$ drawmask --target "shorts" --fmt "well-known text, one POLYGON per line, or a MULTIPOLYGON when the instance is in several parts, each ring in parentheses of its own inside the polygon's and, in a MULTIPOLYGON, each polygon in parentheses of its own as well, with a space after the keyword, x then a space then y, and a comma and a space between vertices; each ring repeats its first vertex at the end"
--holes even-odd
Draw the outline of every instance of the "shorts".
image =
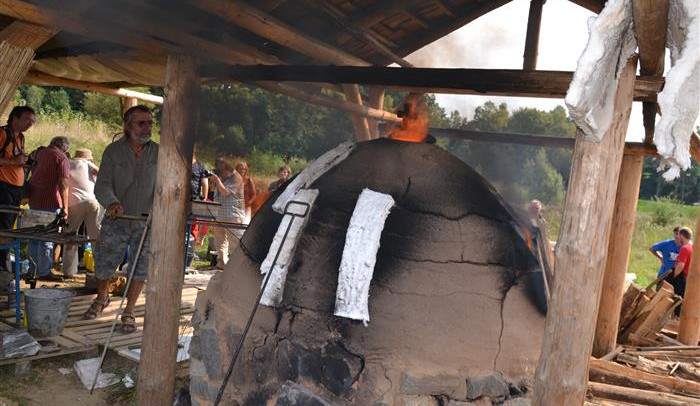
POLYGON ((134 260, 133 256, 136 255, 146 222, 144 221, 118 220, 106 217, 102 220, 99 241, 94 245, 95 277, 101 280, 108 280, 115 274, 117 267, 121 264, 128 249, 129 255, 129 272, 134 272, 133 280, 145 280, 147 277, 150 253, 150 243, 151 237, 150 232, 145 241, 135 270, 131 264, 134 260))

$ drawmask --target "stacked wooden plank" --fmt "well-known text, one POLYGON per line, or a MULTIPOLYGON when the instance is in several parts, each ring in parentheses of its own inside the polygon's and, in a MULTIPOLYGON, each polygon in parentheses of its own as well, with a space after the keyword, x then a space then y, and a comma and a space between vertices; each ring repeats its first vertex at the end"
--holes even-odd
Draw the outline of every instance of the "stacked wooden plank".
MULTIPOLYGON (((118 310, 120 298, 116 297, 112 298, 112 302, 98 318, 93 320, 85 320, 82 316, 94 299, 95 295, 76 296, 72 300, 64 330, 60 336, 43 339, 56 345, 56 350, 49 352, 41 352, 34 356, 0 360, 0 365, 64 355, 92 350, 106 343, 116 314, 118 310)), ((140 345, 142 340, 146 295, 142 293, 136 303, 135 310, 137 331, 129 334, 121 334, 118 320, 109 348, 118 351, 140 345)), ((185 288, 182 292, 182 296, 180 308, 180 324, 181 334, 191 333, 190 319, 193 312, 198 288, 185 288)), ((10 329, 9 325, 14 319, 14 311, 0 312, 0 316, 9 324, 0 323, 0 329, 10 329)))
MULTIPOLYGON (((102 314, 99 318, 92 320, 83 320, 82 315, 94 298, 94 295, 75 297, 71 305, 65 331, 81 336, 103 346, 106 342, 118 307, 118 297, 102 314)), ((110 349, 118 350, 141 344, 143 331, 143 324, 145 308, 145 295, 142 294, 136 302, 135 311, 137 331, 129 334, 123 334, 119 332, 118 323, 109 345, 110 349)), ((185 288, 182 292, 180 311, 181 329, 187 329, 191 316, 194 311, 194 306, 198 289, 194 288, 185 288)))
POLYGON ((700 347, 680 345, 665 328, 672 322, 671 316, 683 300, 674 294, 671 286, 665 282, 658 291, 631 285, 623 297, 618 344, 622 344, 613 352, 599 359, 591 358, 589 365, 589 406, 635 405, 672 406, 700 405, 700 347))
POLYGON ((698 359, 699 347, 689 349, 682 346, 671 346, 666 348, 649 351, 639 348, 628 348, 616 356, 617 362, 592 358, 589 365, 589 395, 596 400, 626 402, 621 404, 660 406, 673 406, 700 405, 700 371, 698 359))
POLYGON ((658 341, 670 340, 661 334, 661 330, 670 318, 674 311, 682 302, 682 298, 674 294, 673 286, 664 281, 662 286, 657 292, 652 289, 642 289, 632 283, 623 297, 622 309, 620 317, 618 343, 623 344, 649 346, 658 345, 658 341))

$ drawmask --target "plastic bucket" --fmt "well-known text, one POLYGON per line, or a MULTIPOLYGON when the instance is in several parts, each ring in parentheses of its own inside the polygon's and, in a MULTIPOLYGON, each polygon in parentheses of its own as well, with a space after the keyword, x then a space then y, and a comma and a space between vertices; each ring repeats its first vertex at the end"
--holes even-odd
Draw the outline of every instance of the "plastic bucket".
POLYGON ((36 338, 57 336, 62 333, 68 315, 68 311, 75 292, 52 288, 42 288, 24 291, 25 305, 29 333, 36 338))

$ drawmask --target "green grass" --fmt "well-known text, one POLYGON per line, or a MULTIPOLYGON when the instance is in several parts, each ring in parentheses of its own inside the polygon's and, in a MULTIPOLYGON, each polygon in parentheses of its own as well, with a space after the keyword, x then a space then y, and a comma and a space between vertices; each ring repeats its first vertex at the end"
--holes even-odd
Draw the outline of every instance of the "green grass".
MULTIPOLYGON (((675 226, 683 226, 688 227, 696 234, 695 226, 700 208, 696 206, 684 205, 670 199, 663 198, 656 200, 640 200, 638 204, 635 225, 631 247, 629 263, 627 272, 636 274, 636 283, 645 286, 655 280, 661 262, 649 252, 648 248, 655 243, 672 237, 672 231, 675 226)), ((562 214, 562 209, 555 207, 547 206, 543 212, 547 221, 549 238, 554 241, 558 238, 562 214)))
POLYGON ((641 285, 647 285, 655 279, 661 262, 648 252, 648 248, 656 242, 672 237, 672 230, 676 225, 688 227, 696 233, 695 226, 698 214, 698 207, 679 204, 668 200, 663 199, 658 201, 646 200, 639 200, 637 215, 633 237, 628 272, 637 274, 636 282, 641 285), (666 225, 662 225, 655 221, 660 206, 670 209, 673 214, 671 222, 666 225))

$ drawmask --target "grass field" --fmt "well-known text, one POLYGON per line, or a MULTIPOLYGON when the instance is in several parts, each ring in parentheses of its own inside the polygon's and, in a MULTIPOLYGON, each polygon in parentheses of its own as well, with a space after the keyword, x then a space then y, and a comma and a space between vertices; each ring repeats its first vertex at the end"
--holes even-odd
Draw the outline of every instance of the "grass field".
MULTIPOLYGON (((654 243, 672 237, 672 231, 675 226, 683 226, 688 227, 696 233, 695 226, 698 214, 699 207, 679 204, 669 199, 661 199, 657 200, 639 200, 629 262, 627 272, 636 274, 636 284, 646 285, 655 280, 660 263, 647 249, 654 243)), ((556 207, 545 211, 545 216, 548 222, 549 238, 553 240, 558 238, 559 227, 562 213, 556 207)))

